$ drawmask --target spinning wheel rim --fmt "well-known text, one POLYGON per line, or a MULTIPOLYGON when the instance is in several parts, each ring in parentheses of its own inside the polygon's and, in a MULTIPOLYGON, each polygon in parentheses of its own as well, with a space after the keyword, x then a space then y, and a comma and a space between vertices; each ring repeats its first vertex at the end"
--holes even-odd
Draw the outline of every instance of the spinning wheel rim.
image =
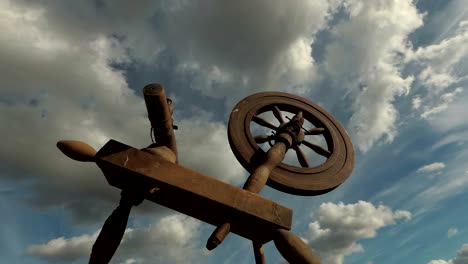
POLYGON ((304 118, 317 127, 325 127, 327 131, 324 135, 332 155, 322 164, 314 167, 303 168, 281 163, 271 173, 267 183, 271 187, 283 192, 299 195, 318 195, 326 193, 336 188, 350 176, 354 163, 354 150, 350 139, 346 131, 335 118, 321 107, 301 97, 281 92, 261 92, 247 97, 239 102, 231 113, 228 128, 228 137, 231 148, 234 154, 243 167, 251 173, 261 161, 265 152, 258 146, 250 130, 250 125, 253 117, 266 111, 276 105, 283 111, 294 112, 300 110, 304 111, 304 118))

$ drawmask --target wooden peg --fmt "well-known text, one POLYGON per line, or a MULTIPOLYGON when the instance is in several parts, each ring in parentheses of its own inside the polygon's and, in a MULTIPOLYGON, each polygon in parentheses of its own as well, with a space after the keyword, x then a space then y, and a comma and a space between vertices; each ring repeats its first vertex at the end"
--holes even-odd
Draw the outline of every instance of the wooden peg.
POLYGON ((218 226, 207 241, 206 248, 211 251, 212 250, 222 243, 227 235, 229 234, 231 226, 230 223, 226 222, 218 226))
POLYGON ((72 159, 77 161, 88 162, 94 162, 94 158, 96 154, 96 150, 87 144, 83 142, 74 140, 62 140, 58 142, 57 141, 57 146, 61 151, 64 154, 68 157, 72 159))

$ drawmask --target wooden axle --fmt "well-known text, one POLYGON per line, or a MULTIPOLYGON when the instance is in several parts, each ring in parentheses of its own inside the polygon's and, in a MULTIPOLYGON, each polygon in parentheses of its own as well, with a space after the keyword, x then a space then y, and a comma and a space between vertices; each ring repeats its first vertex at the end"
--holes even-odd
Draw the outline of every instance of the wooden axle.
MULTIPOLYGON (((296 143, 293 135, 297 136, 302 132, 300 129, 304 122, 303 115, 301 111, 284 127, 290 131, 285 131, 277 136, 276 142, 267 152, 263 161, 252 173, 242 188, 253 193, 259 193, 266 184, 273 169, 282 162, 288 149, 296 143)), ((231 222, 226 222, 217 227, 208 240, 206 246, 207 250, 212 250, 222 243, 231 230, 231 222)))
MULTIPOLYGON (((267 152, 265 160, 263 164, 256 168, 246 182, 243 187, 244 190, 254 193, 258 193, 265 185, 268 179, 270 173, 284 158, 287 149, 287 145, 282 142, 278 142, 267 152)), ((222 243, 231 230, 231 220, 218 226, 209 238, 206 247, 208 250, 212 250, 222 243)), ((283 137, 290 142, 292 141, 291 137, 287 134, 284 134, 283 137)))
POLYGON ((164 88, 159 84, 149 84, 143 88, 143 93, 148 113, 148 117, 151 123, 152 128, 153 128, 157 146, 167 146, 175 155, 177 158, 177 149, 176 140, 174 132, 174 126, 172 118, 172 107, 171 102, 173 101, 167 99, 164 88))

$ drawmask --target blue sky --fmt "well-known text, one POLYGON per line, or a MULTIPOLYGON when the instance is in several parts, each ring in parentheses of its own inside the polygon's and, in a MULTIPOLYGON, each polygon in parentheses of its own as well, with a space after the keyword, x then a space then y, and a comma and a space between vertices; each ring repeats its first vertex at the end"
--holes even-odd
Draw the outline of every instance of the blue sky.
MULTIPOLYGON (((98 149, 112 138, 140 149, 150 144, 149 125, 141 89, 148 83, 162 83, 174 104, 174 119, 179 128, 177 135, 181 164, 240 187, 248 176, 231 153, 227 138, 227 121, 232 107, 245 96, 262 91, 282 91, 302 96, 322 106, 339 119, 351 137, 356 151, 356 163, 352 176, 335 190, 324 195, 312 197, 293 196, 266 187, 261 194, 294 210, 293 231, 304 238, 325 264, 385 264, 395 263, 454 264, 468 263, 468 238, 466 204, 468 197, 468 152, 466 146, 468 119, 465 106, 468 101, 468 2, 464 0, 436 1, 385 0, 257 1, 140 1, 136 4, 123 1, 0 1, 0 132, 3 139, 0 154, 0 263, 86 263, 99 228, 118 203, 119 191, 109 186, 97 166, 70 161, 56 149, 55 144, 60 139, 79 139, 98 149)), ((210 253, 203 248, 214 227, 148 202, 133 209, 125 237, 112 263, 254 263, 250 242, 231 234, 219 248, 210 253)), ((267 263, 282 263, 283 259, 270 242, 265 245, 267 263)))

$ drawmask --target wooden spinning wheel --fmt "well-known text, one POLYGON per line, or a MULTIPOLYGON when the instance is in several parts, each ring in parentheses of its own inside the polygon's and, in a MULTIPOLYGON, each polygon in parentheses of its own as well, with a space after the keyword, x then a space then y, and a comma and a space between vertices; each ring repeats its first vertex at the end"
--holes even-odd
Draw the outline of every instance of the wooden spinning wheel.
POLYGON ((317 105, 301 97, 281 92, 264 92, 248 96, 237 104, 231 114, 228 129, 228 137, 231 148, 236 157, 246 170, 252 172, 258 165, 266 153, 257 145, 274 139, 275 135, 252 135, 250 126, 252 122, 276 132, 287 123, 282 112, 296 113, 302 110, 304 119, 316 127, 303 132, 304 136, 299 136, 296 140, 297 144, 293 144, 292 148, 296 153, 297 158, 302 167, 293 166, 282 162, 271 172, 267 184, 271 187, 284 192, 299 195, 318 195, 331 191, 347 179, 351 173, 354 163, 354 150, 350 139, 345 130, 333 116, 317 105), (309 148, 316 153, 326 158, 326 162, 312 168, 302 148, 309 148), (327 148, 311 143, 308 138, 322 134, 327 144, 327 148), (281 125, 277 126, 259 116, 270 110, 281 125))
POLYGON ((109 184, 122 190, 119 205, 105 222, 92 250, 89 263, 108 263, 122 240, 132 206, 137 206, 144 200, 149 200, 216 226, 206 245, 207 249, 212 250, 222 243, 228 234, 232 232, 252 241, 256 264, 266 264, 262 244, 273 241, 282 256, 292 264, 320 264, 319 260, 304 241, 290 231, 292 223, 292 210, 274 202, 257 195, 266 184, 280 191, 298 195, 318 195, 331 191, 347 179, 351 173, 354 162, 353 146, 345 130, 333 116, 318 106, 301 97, 279 92, 258 93, 245 98, 237 104, 231 114, 228 127, 228 139, 233 152, 239 161, 251 174, 241 189, 197 172, 178 164, 176 138, 173 130, 178 128, 173 124, 171 102, 166 97, 163 87, 156 83, 145 87, 143 92, 153 133, 156 143, 139 150, 111 139, 98 152, 84 142, 71 140, 59 141, 56 146, 66 155, 76 161, 94 162, 101 169, 109 184), (326 159, 321 165, 311 166, 310 158, 303 149, 307 148, 326 159), (289 149, 294 152, 300 166, 289 165, 283 161, 289 149), (271 130, 272 135, 252 133, 251 122, 271 130), (279 124, 275 125, 260 116, 270 111, 279 124), (323 137, 326 143, 325 147, 313 143, 313 137, 323 137), (271 148, 265 151, 257 144, 270 143, 271 148), (307 129, 303 127, 305 120, 315 126, 307 129), (288 121, 284 112, 294 115, 288 121))

